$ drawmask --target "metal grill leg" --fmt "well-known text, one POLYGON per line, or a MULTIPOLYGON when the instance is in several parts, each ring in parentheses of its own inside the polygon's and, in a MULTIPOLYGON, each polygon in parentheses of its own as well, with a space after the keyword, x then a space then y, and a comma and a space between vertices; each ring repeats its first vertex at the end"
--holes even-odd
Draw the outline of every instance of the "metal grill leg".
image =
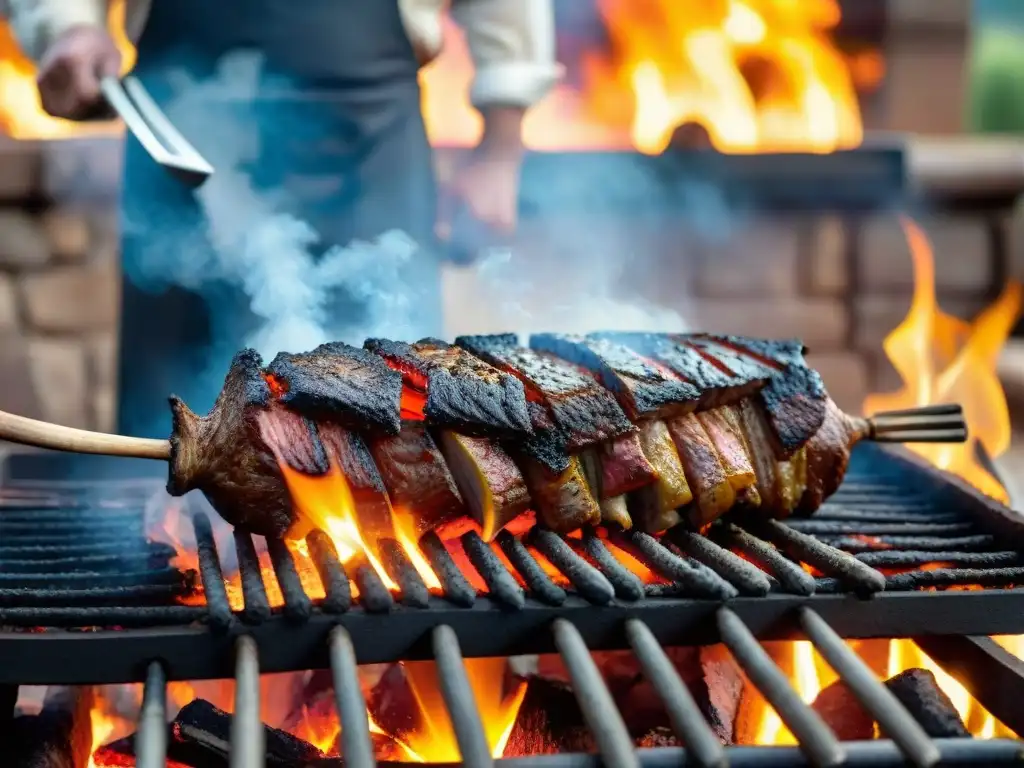
POLYGON ((148 667, 135 741, 137 768, 162 768, 166 767, 167 747, 166 688, 166 676, 160 662, 153 661, 148 667))
POLYGON ((800 699, 799 695, 782 672, 737 615, 729 609, 723 607, 717 611, 717 623, 722 640, 732 653, 740 667, 773 708, 798 741, 801 749, 811 764, 818 767, 839 766, 845 761, 846 755, 843 747, 819 715, 800 699))
POLYGON ((455 632, 447 625, 439 625, 433 632, 433 649, 437 666, 437 675, 442 696, 448 710, 463 764, 469 768, 488 768, 494 764, 477 704, 471 688, 455 632))
POLYGON ((263 768, 265 761, 265 734, 260 715, 259 662, 257 645, 253 638, 246 635, 238 638, 235 647, 236 654, 235 673, 235 691, 234 714, 231 725, 230 742, 230 768, 263 768))
POLYGON ((553 624, 555 644, 566 667, 573 690, 585 719, 594 736, 605 765, 617 768, 639 768, 640 764, 631 738, 612 697, 579 631, 568 620, 556 619, 553 624))
POLYGON ((339 715, 344 763, 351 768, 373 768, 376 764, 373 745, 369 733, 369 722, 365 703, 360 684, 354 648, 348 632, 342 627, 338 626, 331 631, 329 651, 336 705, 339 715))

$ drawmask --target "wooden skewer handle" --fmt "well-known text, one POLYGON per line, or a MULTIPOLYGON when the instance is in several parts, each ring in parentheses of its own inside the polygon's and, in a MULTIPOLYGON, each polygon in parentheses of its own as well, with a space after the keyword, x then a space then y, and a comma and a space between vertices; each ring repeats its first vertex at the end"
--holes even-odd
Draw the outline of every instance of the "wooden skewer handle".
POLYGON ((102 433, 72 428, 28 418, 0 411, 0 439, 30 446, 61 451, 169 461, 171 454, 170 440, 149 439, 102 433))

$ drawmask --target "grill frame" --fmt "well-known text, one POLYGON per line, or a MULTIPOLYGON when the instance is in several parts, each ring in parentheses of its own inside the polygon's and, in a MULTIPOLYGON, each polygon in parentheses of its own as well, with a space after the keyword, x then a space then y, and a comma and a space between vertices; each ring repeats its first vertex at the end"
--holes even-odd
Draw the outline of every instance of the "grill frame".
MULTIPOLYGON (((558 588, 537 567, 536 588, 524 592, 492 550, 473 533, 463 537, 464 548, 490 588, 490 594, 472 597, 457 568, 442 579, 449 596, 394 600, 371 567, 350 563, 342 568, 328 543, 311 548, 327 550, 316 563, 336 587, 315 610, 288 571, 293 564, 284 547, 270 548, 286 602, 283 608, 270 612, 259 570, 242 568, 246 608, 236 615, 229 608, 216 542, 206 512, 194 513, 201 579, 206 588, 207 606, 98 607, 14 608, 0 606, 0 625, 22 629, 0 629, 0 657, 19 658, 18 669, 0 668, 0 684, 98 684, 142 681, 149 661, 161 658, 172 680, 231 677, 231 642, 241 634, 250 634, 264 650, 262 665, 267 673, 327 667, 324 641, 335 624, 347 629, 360 664, 432 658, 428 635, 440 625, 453 628, 467 657, 498 656, 553 652, 553 642, 543 630, 558 618, 571 621, 593 651, 624 648, 624 622, 640 618, 664 646, 715 644, 721 639, 711 616, 725 603, 761 641, 799 638, 798 610, 811 606, 838 635, 849 638, 1024 634, 1024 588, 932 592, 876 591, 880 574, 828 545, 799 533, 799 529, 852 518, 857 526, 865 515, 891 520, 894 514, 876 496, 890 476, 918 486, 921 496, 909 508, 940 516, 956 508, 1003 546, 1014 544, 1024 563, 1024 519, 901 449, 861 445, 869 474, 854 467, 830 508, 809 519, 758 527, 755 521, 742 523, 750 540, 797 546, 805 562, 821 561, 831 579, 817 579, 815 595, 806 594, 807 583, 779 578, 777 590, 765 595, 702 600, 673 594, 673 588, 647 587, 647 596, 633 601, 632 583, 620 584, 613 571, 594 568, 576 552, 589 546, 578 542, 549 547, 579 565, 575 591, 558 588), (48 627, 117 624, 117 630, 25 632, 45 623, 48 627), (349 595, 349 578, 360 587, 358 603, 349 595), (842 590, 844 583, 862 591, 862 597, 842 590), (856 514, 841 505, 845 497, 856 514)), ((251 536, 234 536, 240 561, 253 560, 251 536)), ((697 575, 736 593, 729 582, 698 563, 697 575)), ((514 539, 508 537, 497 544, 513 560, 514 539)), ((36 477, 22 484, 26 488, 56 487, 36 477)), ((680 551, 694 552, 680 540, 680 551)))

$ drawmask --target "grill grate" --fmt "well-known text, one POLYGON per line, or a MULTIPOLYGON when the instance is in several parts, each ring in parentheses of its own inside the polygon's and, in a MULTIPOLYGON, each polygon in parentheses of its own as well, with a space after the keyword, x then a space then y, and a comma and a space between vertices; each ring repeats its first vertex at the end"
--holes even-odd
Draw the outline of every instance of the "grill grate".
POLYGON ((974 493, 900 455, 875 447, 860 447, 844 487, 813 518, 783 522, 748 519, 715 525, 705 536, 679 529, 659 539, 636 531, 585 532, 580 538, 562 537, 537 526, 521 539, 503 532, 492 547, 471 531, 456 542, 487 589, 479 596, 446 544, 428 534, 419 547, 441 582, 441 593, 432 595, 402 548, 394 541, 381 545, 382 563, 399 590, 393 595, 365 558, 341 562, 329 537, 315 531, 306 543, 326 596, 314 602, 305 592, 291 551, 280 541, 266 543, 283 606, 272 609, 253 537, 235 531, 233 540, 244 607, 233 613, 210 518, 203 510, 192 514, 205 606, 177 604, 193 586, 193 574, 180 574, 169 565, 173 547, 145 542, 144 500, 154 487, 143 483, 118 485, 114 502, 95 484, 56 486, 42 481, 11 483, 0 516, 0 623, 0 654, 15 653, 25 661, 17 670, 0 670, 0 682, 75 682, 87 673, 91 682, 123 682, 140 678, 146 659, 163 658, 177 677, 195 679, 231 675, 222 655, 233 634, 245 630, 272 649, 263 660, 268 671, 286 671, 326 664, 325 654, 315 651, 338 622, 348 628, 361 663, 431 657, 423 636, 439 624, 453 627, 470 656, 492 656, 550 652, 555 642, 540 631, 559 617, 574 622, 594 650, 622 647, 624 620, 641 617, 663 644, 692 645, 719 641, 711 616, 723 600, 761 639, 786 639, 801 631, 796 610, 807 603, 843 637, 882 637, 942 634, 1013 634, 1024 632, 1024 590, 1010 588, 1024 577, 1024 523, 974 493), (609 547, 624 550, 663 580, 647 586, 618 560, 609 547), (48 627, 46 644, 29 642, 39 635, 17 629, 48 627), (935 591, 921 588, 978 585, 988 589, 935 591), (544 559, 565 578, 557 584, 542 565, 544 559), (72 632, 80 627, 118 627, 120 631, 72 632), (814 579, 800 563, 812 566, 822 575, 814 579), (96 663, 79 663, 84 652, 96 663))
POLYGON ((558 652, 600 754, 542 756, 497 761, 504 767, 661 766, 914 766, 1016 764, 1024 758, 1019 741, 930 738, 840 637, 914 636, 945 667, 964 670, 972 694, 1008 727, 1024 732, 1024 714, 1017 705, 1024 688, 1024 665, 985 639, 954 635, 1024 633, 1024 591, 1013 589, 930 592, 913 591, 930 580, 956 584, 1014 585, 1024 538, 1020 523, 968 491, 878 449, 861 450, 844 489, 814 518, 783 523, 741 520, 717 527, 708 538, 677 531, 662 540, 639 533, 613 532, 607 541, 627 551, 668 582, 645 586, 613 557, 606 541, 593 533, 567 540, 536 528, 523 541, 503 533, 493 549, 472 532, 462 537, 460 546, 488 589, 479 597, 447 547, 433 535, 419 544, 442 584, 442 595, 431 595, 399 546, 383 548, 388 573, 401 587, 396 599, 365 560, 341 563, 329 538, 317 531, 307 541, 326 596, 315 605, 303 590, 290 551, 277 541, 267 547, 285 604, 272 610, 250 535, 234 536, 245 608, 236 614, 231 609, 210 518, 202 510, 193 515, 205 607, 171 604, 191 584, 171 580, 167 549, 144 543, 143 492, 120 494, 118 506, 50 500, 40 512, 40 490, 12 490, 0 515, 0 566, 11 595, 0 609, 0 657, 19 658, 18 668, 0 667, 0 683, 146 682, 136 741, 140 768, 164 766, 167 747, 164 702, 167 679, 235 678, 232 766, 251 768, 263 765, 259 673, 330 667, 347 766, 374 766, 373 749, 356 663, 432 658, 465 766, 493 765, 462 657, 558 652), (797 747, 722 747, 661 647, 721 642, 798 740, 797 747), (760 645, 757 638, 808 639, 890 738, 868 742, 841 742, 799 695, 760 645), (635 749, 590 651, 629 647, 669 712, 674 732, 690 748, 635 749), (938 554, 949 567, 884 576, 871 562, 908 553, 938 554), (49 569, 25 565, 61 559, 45 548, 30 559, 30 547, 72 547, 79 570, 50 579, 49 569), (94 590, 177 585, 177 593, 98 595, 94 590), (539 551, 568 581, 567 589, 552 580, 532 552, 539 551), (815 580, 798 563, 814 564, 824 575, 815 580), (115 631, 67 631, 82 626, 120 627, 115 631), (143 559, 96 560, 143 551, 143 559), (49 601, 24 589, 51 590, 49 601), (42 633, 14 627, 51 627, 42 633))

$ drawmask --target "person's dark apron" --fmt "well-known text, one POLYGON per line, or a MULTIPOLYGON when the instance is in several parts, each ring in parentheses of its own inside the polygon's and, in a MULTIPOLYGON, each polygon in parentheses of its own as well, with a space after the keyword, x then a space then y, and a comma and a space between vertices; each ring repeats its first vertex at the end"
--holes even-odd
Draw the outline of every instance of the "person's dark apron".
MULTIPOLYGON (((435 194, 431 157, 420 112, 417 62, 399 13, 398 0, 155 0, 139 46, 135 73, 162 107, 172 101, 173 85, 182 72, 195 80, 211 77, 221 56, 240 50, 257 50, 266 60, 257 102, 243 104, 247 126, 261 146, 257 156, 242 169, 261 193, 284 192, 280 207, 313 226, 325 247, 370 239, 395 228, 428 247, 433 237, 435 194), (290 93, 268 83, 278 76, 289 78, 290 93)), ((180 395, 197 413, 209 409, 234 353, 244 345, 259 322, 250 310, 251 297, 232 281, 187 279, 184 285, 169 286, 167 278, 182 271, 158 265, 212 253, 206 235, 209 225, 192 192, 164 174, 133 139, 127 139, 123 201, 123 295, 119 376, 119 432, 132 435, 164 438, 169 431, 168 394, 180 395)), ((417 311, 416 334, 441 334, 439 271, 427 248, 402 271, 401 281, 417 311)), ((212 161, 240 137, 217 133, 237 105, 213 103, 178 128, 212 161)), ((372 291, 354 294, 339 292, 328 313, 338 339, 361 345, 346 329, 364 328, 372 291)))

